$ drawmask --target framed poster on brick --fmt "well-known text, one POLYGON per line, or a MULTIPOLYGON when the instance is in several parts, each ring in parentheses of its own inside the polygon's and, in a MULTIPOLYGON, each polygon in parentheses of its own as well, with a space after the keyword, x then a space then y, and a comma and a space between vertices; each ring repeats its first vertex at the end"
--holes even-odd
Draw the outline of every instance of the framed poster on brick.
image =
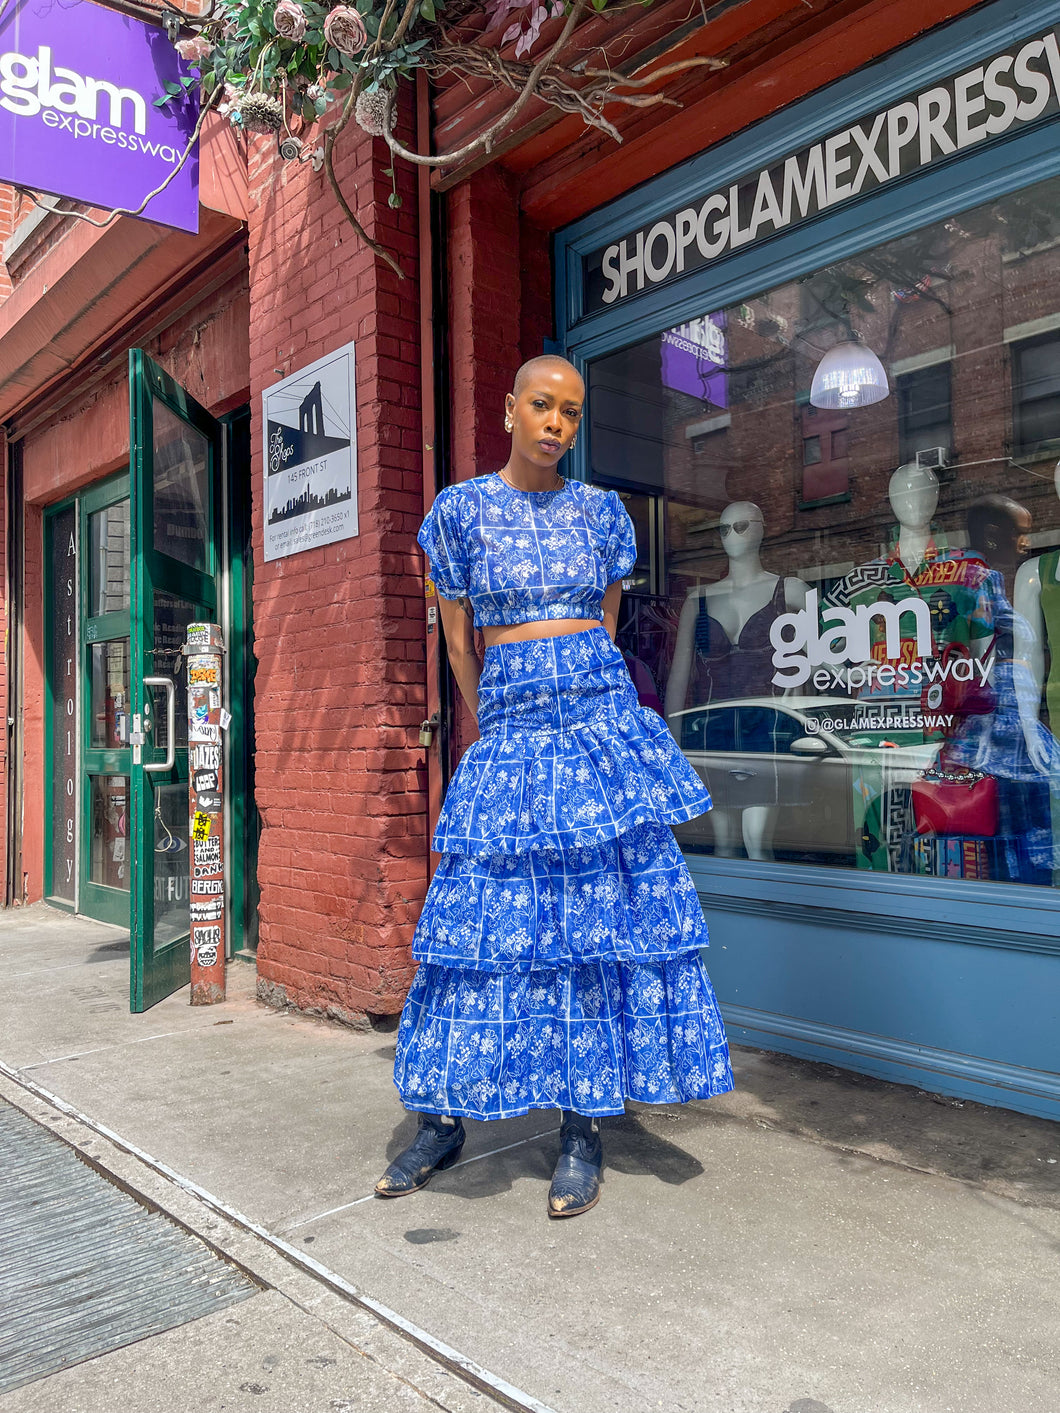
POLYGON ((355 349, 352 342, 263 391, 264 466, 264 558, 268 561, 355 536, 358 532, 355 349))

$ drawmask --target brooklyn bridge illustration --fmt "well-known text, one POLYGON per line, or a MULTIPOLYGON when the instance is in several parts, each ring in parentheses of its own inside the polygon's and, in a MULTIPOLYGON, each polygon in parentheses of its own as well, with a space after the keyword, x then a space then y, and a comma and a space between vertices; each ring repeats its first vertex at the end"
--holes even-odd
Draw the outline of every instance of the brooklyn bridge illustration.
POLYGON ((351 447, 350 433, 330 403, 325 416, 326 398, 319 378, 297 405, 297 426, 269 417, 267 425, 268 478, 289 477, 290 473, 313 462, 321 463, 307 476, 302 490, 277 504, 270 495, 269 523, 274 524, 351 500, 353 496, 352 457, 337 458, 333 455, 351 447))

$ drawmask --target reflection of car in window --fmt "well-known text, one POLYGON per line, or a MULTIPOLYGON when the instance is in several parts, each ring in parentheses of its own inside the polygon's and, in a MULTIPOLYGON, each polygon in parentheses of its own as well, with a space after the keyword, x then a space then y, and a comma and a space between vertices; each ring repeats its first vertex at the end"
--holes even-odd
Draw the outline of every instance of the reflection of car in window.
MULTIPOLYGON (((886 770, 888 789, 904 789, 937 756, 938 744, 883 744, 880 731, 866 729, 863 705, 848 698, 787 697, 742 699, 678 712, 670 720, 679 744, 720 808, 742 809, 761 800, 764 777, 775 790, 777 812, 773 835, 774 850, 806 858, 824 854, 836 863, 842 855, 852 862, 855 849, 854 798, 861 769, 886 770)), ((711 840, 710 815, 678 830, 682 843, 693 847, 711 840)))

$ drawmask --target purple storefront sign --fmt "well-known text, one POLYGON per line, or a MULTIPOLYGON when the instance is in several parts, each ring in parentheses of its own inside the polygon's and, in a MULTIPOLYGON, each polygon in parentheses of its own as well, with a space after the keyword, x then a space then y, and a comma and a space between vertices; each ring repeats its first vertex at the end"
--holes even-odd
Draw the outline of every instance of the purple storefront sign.
POLYGON ((723 312, 699 317, 665 332, 661 335, 661 380, 664 387, 687 394, 720 408, 727 408, 726 343, 723 312))
MULTIPOLYGON (((154 104, 187 70, 163 30, 84 0, 11 0, 0 18, 0 180, 109 209, 135 209, 172 171, 188 143, 198 117, 198 93, 182 94, 161 110, 154 104)), ((198 150, 194 150, 177 176, 144 210, 143 218, 190 232, 198 231, 198 150)))

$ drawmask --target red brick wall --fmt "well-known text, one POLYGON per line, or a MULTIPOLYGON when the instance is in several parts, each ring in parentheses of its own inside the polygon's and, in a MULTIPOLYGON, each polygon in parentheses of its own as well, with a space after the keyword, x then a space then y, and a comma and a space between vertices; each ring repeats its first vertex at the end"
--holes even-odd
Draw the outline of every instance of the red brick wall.
POLYGON ((386 159, 352 123, 336 147, 336 169, 343 190, 368 230, 398 256, 408 277, 401 281, 359 242, 329 190, 323 173, 278 159, 274 143, 254 142, 251 158, 251 378, 253 398, 257 801, 261 813, 259 991, 265 1000, 321 1012, 354 1023, 399 1010, 412 974, 409 946, 427 884, 426 772, 417 730, 425 712, 424 615, 421 562, 414 536, 423 515, 414 177, 398 165, 403 208, 390 210, 386 159), (266 564, 263 560, 261 394, 265 387, 352 340, 356 340, 360 535, 266 564))
MULTIPOLYGON (((0 248, 12 233, 17 223, 19 209, 21 204, 21 196, 10 186, 0 183, 0 248)), ((11 292, 12 283, 5 264, 0 259, 0 301, 11 292)))
POLYGON ((490 166, 448 194, 448 222, 450 301, 449 309, 452 403, 452 478, 459 481, 501 467, 508 457, 509 439, 503 428, 505 395, 511 390, 514 374, 521 361, 521 315, 520 222, 514 183, 500 168, 490 166))

